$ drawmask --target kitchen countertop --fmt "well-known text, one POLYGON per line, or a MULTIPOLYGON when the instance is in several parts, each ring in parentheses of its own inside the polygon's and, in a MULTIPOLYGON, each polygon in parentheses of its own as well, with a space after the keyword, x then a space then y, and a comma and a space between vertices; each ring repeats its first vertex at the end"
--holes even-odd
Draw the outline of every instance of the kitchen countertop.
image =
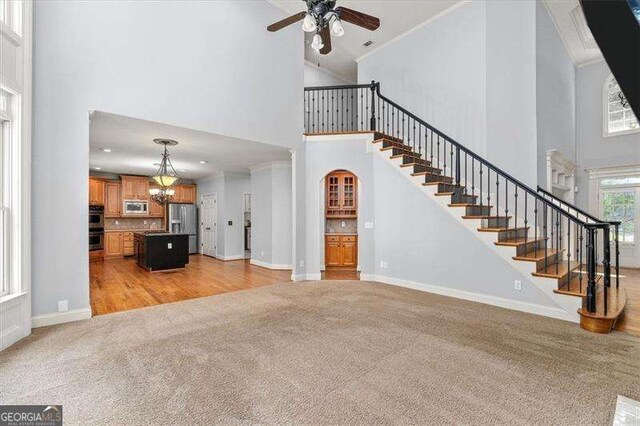
POLYGON ((130 232, 137 233, 150 231, 155 232, 165 232, 164 230, 160 229, 109 229, 104 231, 105 233, 116 232, 130 232))

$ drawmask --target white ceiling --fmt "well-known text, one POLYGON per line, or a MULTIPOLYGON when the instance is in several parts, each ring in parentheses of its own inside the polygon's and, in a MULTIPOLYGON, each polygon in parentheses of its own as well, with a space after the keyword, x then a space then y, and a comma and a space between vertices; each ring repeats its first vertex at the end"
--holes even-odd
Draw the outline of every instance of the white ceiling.
MULTIPOLYGON (((307 35, 305 50, 305 59, 330 71, 347 81, 356 82, 357 78, 357 66, 355 60, 370 51, 388 42, 427 20, 436 16, 451 7, 464 1, 457 0, 338 0, 337 5, 347 7, 379 18, 381 22, 380 28, 372 32, 348 23, 344 23, 345 33, 341 38, 332 37, 332 52, 327 55, 319 55, 310 46, 310 39, 311 35, 307 35), (368 47, 362 46, 365 42, 370 40, 374 43, 368 47)), ((306 10, 305 2, 301 0, 268 0, 273 4, 286 12, 282 17, 306 10)), ((280 31, 298 31, 303 34, 299 24, 295 24, 280 31)))
POLYGON ((95 111, 91 116, 90 127, 90 166, 93 172, 97 166, 101 168, 100 172, 120 174, 151 175, 159 168, 154 163, 160 163, 163 147, 152 142, 156 138, 165 138, 177 140, 180 144, 169 148, 170 158, 179 175, 187 179, 198 179, 211 176, 219 172, 248 173, 250 167, 266 162, 289 160, 290 154, 286 148, 217 135, 99 111, 95 111), (103 148, 111 149, 111 153, 103 152, 103 148), (199 161, 207 161, 207 164, 200 164, 199 161))
POLYGON ((604 59, 589 28, 578 0, 543 0, 560 35, 573 61, 577 65, 582 65, 604 59))

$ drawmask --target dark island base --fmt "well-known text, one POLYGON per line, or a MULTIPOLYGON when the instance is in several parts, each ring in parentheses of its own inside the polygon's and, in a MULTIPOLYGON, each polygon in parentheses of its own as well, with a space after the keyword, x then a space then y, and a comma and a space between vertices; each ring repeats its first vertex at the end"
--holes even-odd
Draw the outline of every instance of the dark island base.
POLYGON ((169 271, 179 269, 183 269, 189 262, 189 236, 172 234, 164 232, 146 232, 134 234, 136 262, 139 266, 151 272, 169 271))

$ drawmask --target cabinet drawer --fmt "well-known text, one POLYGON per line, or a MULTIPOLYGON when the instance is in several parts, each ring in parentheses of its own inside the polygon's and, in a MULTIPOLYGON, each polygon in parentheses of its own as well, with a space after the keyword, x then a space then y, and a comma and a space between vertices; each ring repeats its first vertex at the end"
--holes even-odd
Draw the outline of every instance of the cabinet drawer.
POLYGON ((129 241, 133 241, 133 233, 129 232, 128 233, 124 233, 124 235, 123 237, 125 242, 129 241))
POLYGON ((355 242, 357 238, 356 236, 343 236, 341 238, 343 242, 355 242))
POLYGON ((338 236, 326 236, 326 241, 331 242, 338 242, 340 241, 340 237, 338 236))

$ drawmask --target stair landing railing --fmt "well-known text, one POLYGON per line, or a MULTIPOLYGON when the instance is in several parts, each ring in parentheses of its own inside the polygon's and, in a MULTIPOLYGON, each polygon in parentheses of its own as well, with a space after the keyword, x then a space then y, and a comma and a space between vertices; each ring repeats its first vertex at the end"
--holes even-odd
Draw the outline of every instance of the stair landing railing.
POLYGON ((610 276, 610 224, 573 214, 495 165, 488 161, 380 93, 380 83, 373 82, 369 84, 317 87, 307 87, 304 91, 304 126, 306 135, 367 132, 379 132, 411 148, 411 156, 426 161, 421 167, 437 181, 443 176, 450 184, 444 185, 453 192, 452 202, 473 204, 480 207, 481 212, 494 210, 495 217, 488 219, 504 239, 519 240, 525 249, 518 257, 535 257, 539 266, 548 275, 561 277, 559 285, 570 291, 577 285, 577 291, 583 294, 583 275, 587 277, 585 309, 589 312, 597 312, 597 264, 602 258, 604 285, 604 306, 606 311, 610 276), (605 242, 598 247, 597 241, 601 238, 605 242), (512 217, 514 225, 510 226, 512 217))

